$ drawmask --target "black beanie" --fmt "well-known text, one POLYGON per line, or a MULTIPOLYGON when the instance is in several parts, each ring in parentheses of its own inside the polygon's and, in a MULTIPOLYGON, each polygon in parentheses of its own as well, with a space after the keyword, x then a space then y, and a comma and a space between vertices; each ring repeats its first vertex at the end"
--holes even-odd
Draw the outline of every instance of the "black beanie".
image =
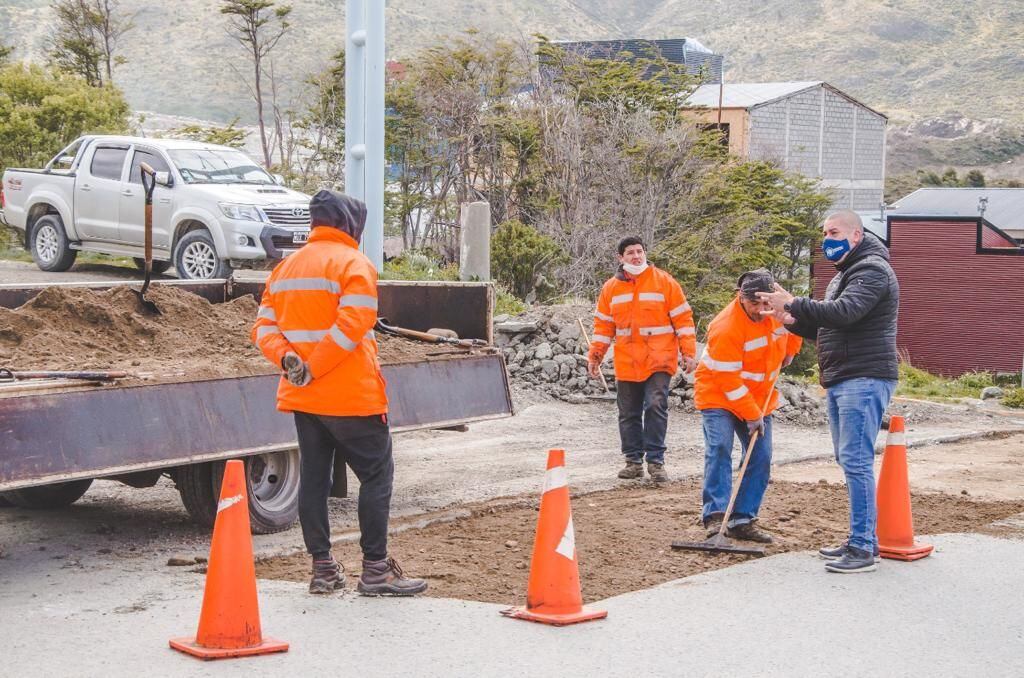
POLYGON ((321 190, 312 197, 310 204, 311 227, 326 226, 338 229, 351 236, 359 244, 365 227, 367 212, 366 204, 359 200, 338 192, 327 190, 321 190))

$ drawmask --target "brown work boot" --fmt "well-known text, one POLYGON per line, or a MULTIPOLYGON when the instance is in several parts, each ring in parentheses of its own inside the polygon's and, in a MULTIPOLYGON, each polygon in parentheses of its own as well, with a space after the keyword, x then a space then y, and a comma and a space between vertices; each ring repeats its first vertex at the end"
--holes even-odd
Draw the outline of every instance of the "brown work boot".
POLYGON ((756 521, 752 521, 734 526, 727 529, 726 535, 730 538, 768 544, 773 543, 773 537, 768 533, 760 529, 755 525, 756 521))
POLYGON ((647 467, 648 473, 652 481, 656 483, 664 483, 669 481, 669 477, 664 468, 664 464, 660 463, 654 463, 648 462, 647 467))
POLYGON ((618 478, 623 479, 642 479, 644 473, 643 464, 639 462, 628 461, 624 468, 618 472, 618 478))
POLYGON ((340 564, 336 562, 332 556, 329 560, 313 560, 312 577, 309 587, 309 594, 330 594, 345 587, 345 578, 340 564))
POLYGON ((719 513, 710 515, 704 524, 707 537, 713 537, 720 531, 723 519, 723 514, 719 513))
POLYGON ((390 557, 380 561, 363 561, 363 571, 356 590, 365 595, 386 595, 409 596, 421 593, 427 589, 428 585, 425 580, 406 578, 402 570, 394 559, 390 557))

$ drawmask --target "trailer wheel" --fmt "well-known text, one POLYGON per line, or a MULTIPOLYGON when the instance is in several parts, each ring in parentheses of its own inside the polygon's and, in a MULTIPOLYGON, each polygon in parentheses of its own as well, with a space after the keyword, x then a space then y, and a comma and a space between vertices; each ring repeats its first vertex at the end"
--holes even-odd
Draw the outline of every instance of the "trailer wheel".
POLYGON ((36 264, 41 270, 49 272, 62 272, 68 270, 73 264, 77 256, 78 251, 71 249, 63 224, 59 215, 49 214, 41 217, 32 225, 29 241, 31 254, 36 264))
POLYGON ((84 495, 92 483, 92 479, 84 479, 84 480, 11 490, 2 493, 1 497, 14 505, 22 508, 37 509, 54 509, 63 508, 72 504, 84 495))
MULTIPOLYGON (((268 534, 286 530, 296 522, 298 515, 299 459, 298 449, 257 455, 244 458, 247 483, 247 497, 252 532, 256 534, 268 534)), ((225 462, 209 462, 180 467, 175 474, 176 483, 185 508, 196 522, 207 527, 213 527, 225 462)))

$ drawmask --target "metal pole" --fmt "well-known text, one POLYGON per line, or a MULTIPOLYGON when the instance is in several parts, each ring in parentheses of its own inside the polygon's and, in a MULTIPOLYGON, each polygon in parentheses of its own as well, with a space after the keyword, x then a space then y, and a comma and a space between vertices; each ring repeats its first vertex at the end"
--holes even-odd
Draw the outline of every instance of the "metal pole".
POLYGON ((367 30, 365 82, 366 90, 365 123, 365 191, 368 210, 367 223, 363 238, 363 251, 380 271, 383 265, 383 219, 385 176, 385 79, 386 75, 385 48, 385 0, 367 0, 367 30))
POLYGON ((722 113, 724 94, 724 55, 721 62, 719 79, 720 81, 720 86, 717 119, 717 128, 720 134, 722 130, 722 113))
POLYGON ((345 114, 346 118, 345 133, 345 192, 350 196, 365 201, 365 158, 366 154, 365 137, 365 49, 366 39, 365 12, 365 0, 346 0, 346 13, 345 114))

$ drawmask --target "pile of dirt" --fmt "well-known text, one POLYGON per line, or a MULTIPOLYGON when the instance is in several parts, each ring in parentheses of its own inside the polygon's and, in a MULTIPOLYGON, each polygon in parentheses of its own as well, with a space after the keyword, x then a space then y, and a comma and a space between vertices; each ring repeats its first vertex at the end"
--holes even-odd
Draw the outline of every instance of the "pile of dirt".
MULTIPOLYGON (((700 541, 705 538, 699 523, 701 492, 700 480, 689 480, 658 488, 650 485, 591 493, 574 497, 573 513, 584 600, 594 601, 745 561, 745 556, 671 550, 673 540, 700 541)), ((518 605, 524 601, 539 503, 535 499, 508 503, 500 500, 470 507, 471 517, 398 533, 390 539, 389 551, 395 554, 407 572, 430 580, 428 595, 518 605)), ((767 554, 811 550, 843 541, 848 527, 846 486, 826 483, 796 483, 772 481, 761 514, 761 524, 775 535, 775 543, 767 547, 767 554)), ((912 500, 916 533, 979 532, 1000 533, 986 525, 1024 511, 1024 501, 983 502, 946 494, 915 494, 912 500)), ((309 569, 308 557, 303 554, 258 562, 257 573, 261 578, 307 581, 309 569)), ((357 543, 335 545, 334 554, 350 573, 360 572, 360 555, 357 543)))
MULTIPOLYGON (((161 381, 265 374, 277 371, 250 342, 250 331, 257 313, 257 303, 251 295, 216 305, 202 297, 177 287, 154 285, 146 295, 163 313, 158 316, 144 314, 136 293, 124 286, 102 291, 80 288, 48 287, 16 310, 0 308, 0 365, 17 370, 126 370, 141 378, 161 381)), ((449 357, 465 353, 460 349, 444 348, 399 338, 378 336, 382 363, 400 363, 449 357)))

